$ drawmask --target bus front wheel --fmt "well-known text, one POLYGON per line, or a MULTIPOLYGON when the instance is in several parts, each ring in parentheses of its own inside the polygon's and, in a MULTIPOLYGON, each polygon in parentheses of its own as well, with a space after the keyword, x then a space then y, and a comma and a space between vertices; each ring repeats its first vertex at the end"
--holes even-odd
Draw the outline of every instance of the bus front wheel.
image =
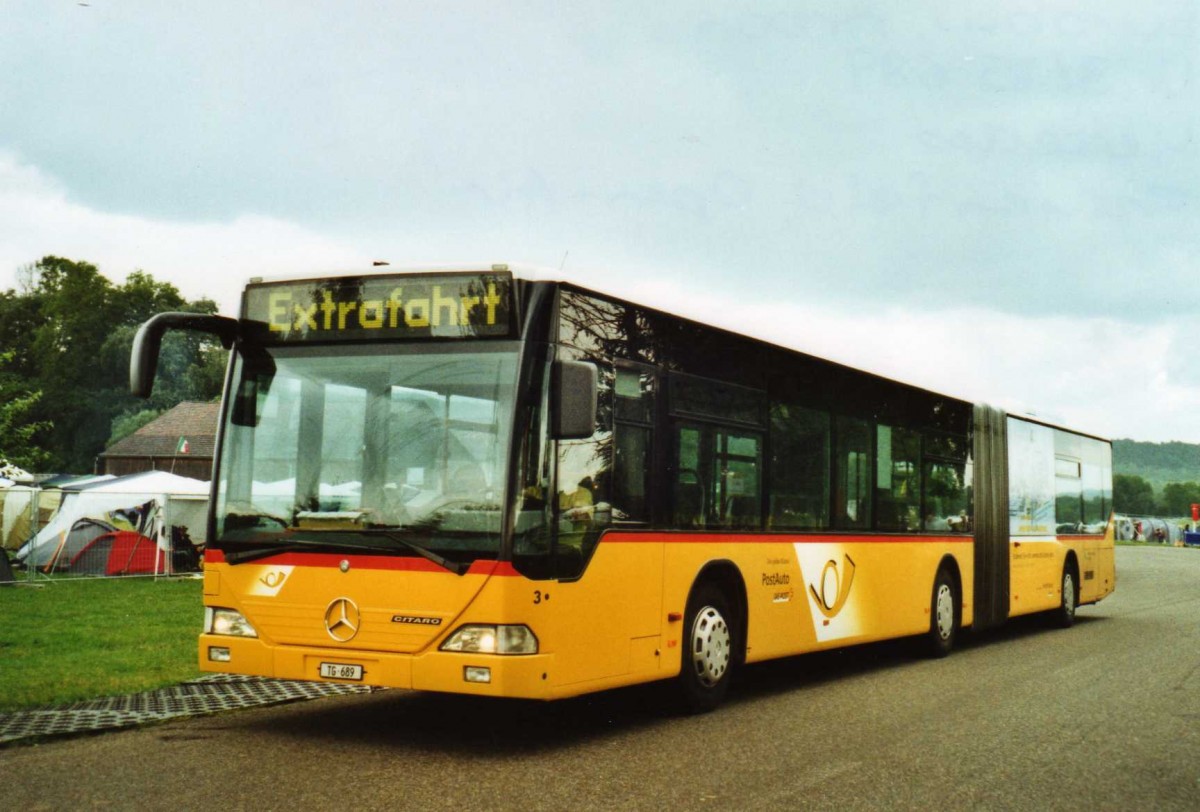
POLYGON ((710 583, 696 588, 689 600, 685 617, 683 648, 679 681, 685 708, 692 712, 707 712, 718 706, 728 691, 734 659, 736 634, 729 602, 723 593, 710 583))
POLYGON ((929 652, 934 657, 944 657, 950 653, 953 648, 958 629, 957 605, 959 600, 955 578, 946 567, 941 567, 936 576, 932 592, 930 629, 927 636, 929 652))

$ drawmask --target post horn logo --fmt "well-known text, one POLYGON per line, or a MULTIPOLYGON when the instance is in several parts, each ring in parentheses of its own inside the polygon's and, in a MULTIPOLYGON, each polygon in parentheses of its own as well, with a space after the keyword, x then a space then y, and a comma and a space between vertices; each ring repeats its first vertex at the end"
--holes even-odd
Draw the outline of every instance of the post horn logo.
POLYGON ((260 582, 270 589, 278 589, 286 578, 286 573, 279 571, 274 571, 266 574, 259 578, 260 582))
POLYGON ((847 601, 854 577, 855 565, 847 553, 844 557, 844 569, 839 574, 838 563, 834 560, 829 560, 824 567, 820 580, 820 589, 813 585, 809 585, 810 592, 818 608, 826 618, 831 619, 839 613, 847 601))
POLYGON ((343 597, 331 602, 325 611, 324 618, 325 627, 330 637, 337 642, 348 642, 357 634, 361 621, 360 611, 357 606, 351 599, 343 597))

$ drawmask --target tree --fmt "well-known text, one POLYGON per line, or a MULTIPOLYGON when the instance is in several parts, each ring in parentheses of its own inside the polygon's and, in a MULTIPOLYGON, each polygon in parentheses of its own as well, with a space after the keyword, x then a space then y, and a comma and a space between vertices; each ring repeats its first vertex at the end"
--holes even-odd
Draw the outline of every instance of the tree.
POLYGON ((1135 515, 1150 515, 1156 513, 1156 507, 1153 486, 1140 476, 1118 474, 1113 477, 1113 507, 1116 512, 1135 515))
POLYGON ((164 343, 160 368, 165 372, 149 404, 128 393, 129 355, 137 327, 155 313, 168 310, 215 313, 215 303, 205 299, 188 303, 173 285, 156 281, 148 274, 136 270, 122 285, 114 285, 90 263, 48 256, 22 270, 22 290, 0 293, 0 343, 11 356, 8 366, 19 391, 41 395, 25 405, 19 420, 36 425, 46 457, 40 465, 75 471, 89 471, 114 430, 114 421, 147 409, 164 410, 184 399, 210 400, 218 395, 227 355, 211 337, 172 332, 164 343))
POLYGON ((141 428, 161 416, 164 412, 154 409, 146 409, 130 414, 124 414, 115 418, 112 423, 112 432, 105 446, 111 446, 122 439, 134 433, 141 428))
POLYGON ((1160 505, 1160 511, 1163 516, 1179 517, 1191 517, 1190 504, 1200 503, 1200 483, 1194 482, 1172 482, 1165 485, 1160 505))
POLYGON ((55 420, 50 449, 57 464, 76 471, 92 470, 94 458, 108 432, 115 386, 98 351, 118 322, 112 303, 112 285, 94 265, 47 256, 36 264, 31 295, 37 299, 39 324, 34 328, 31 347, 38 387, 43 393, 41 416, 53 411, 55 420))
POLYGON ((10 356, 5 363, 6 370, 16 378, 27 379, 32 377, 35 369, 32 357, 31 344, 33 333, 40 321, 36 299, 10 290, 5 292, 0 292, 0 346, 10 356))
POLYGON ((27 470, 40 470, 49 461, 49 455, 38 447, 37 437, 52 428, 50 422, 33 420, 29 416, 38 404, 41 396, 40 392, 23 390, 19 378, 5 371, 5 367, 13 361, 14 352, 0 353, 0 459, 27 470))

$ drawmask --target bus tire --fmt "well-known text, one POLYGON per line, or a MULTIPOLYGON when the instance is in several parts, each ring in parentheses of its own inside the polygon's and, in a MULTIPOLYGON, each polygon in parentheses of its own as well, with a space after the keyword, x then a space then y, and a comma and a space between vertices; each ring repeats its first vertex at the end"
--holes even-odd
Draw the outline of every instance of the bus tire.
POLYGON ((1076 609, 1078 604, 1078 592, 1077 579, 1073 562, 1069 561, 1064 566, 1061 581, 1061 597, 1060 606, 1054 613, 1054 620, 1056 625, 1061 628, 1070 628, 1074 622, 1076 609))
POLYGON ((930 655, 935 658, 946 657, 953 649, 959 626, 957 607, 959 600, 957 582, 947 566, 939 568, 934 582, 931 599, 931 611, 930 629, 927 635, 927 647, 930 655))
POLYGON ((722 591, 712 584, 701 584, 695 588, 688 602, 683 632, 684 636, 679 680, 684 709, 693 713, 703 713, 713 710, 722 702, 728 690, 735 661, 737 627, 728 600, 722 591))

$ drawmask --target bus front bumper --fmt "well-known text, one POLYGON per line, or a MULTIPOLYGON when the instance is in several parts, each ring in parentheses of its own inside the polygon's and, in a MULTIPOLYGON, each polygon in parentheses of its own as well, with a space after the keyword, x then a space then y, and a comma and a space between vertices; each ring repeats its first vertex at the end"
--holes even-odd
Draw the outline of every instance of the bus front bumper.
POLYGON ((553 656, 548 654, 522 655, 468 654, 456 652, 431 651, 413 655, 373 651, 297 646, 269 646, 259 639, 201 633, 199 640, 199 666, 201 671, 301 680, 516 698, 547 699, 555 696, 549 678, 553 656), (322 676, 322 672, 348 674, 351 678, 322 676))

